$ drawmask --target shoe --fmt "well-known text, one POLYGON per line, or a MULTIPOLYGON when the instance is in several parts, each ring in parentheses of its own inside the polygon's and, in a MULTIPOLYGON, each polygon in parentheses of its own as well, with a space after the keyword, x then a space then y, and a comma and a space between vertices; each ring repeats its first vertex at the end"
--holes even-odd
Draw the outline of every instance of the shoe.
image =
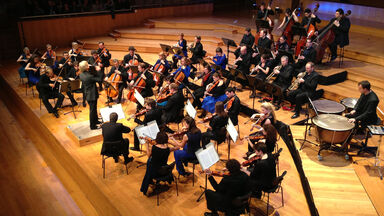
POLYGON ((294 119, 299 117, 300 115, 300 113, 295 112, 295 114, 291 116, 291 119, 294 119))
POLYGON ((97 126, 91 126, 90 128, 91 130, 95 130, 100 129, 100 127, 96 125, 97 126))
POLYGON ((83 107, 86 107, 86 102, 84 100, 82 103, 83 107))
POLYGON ((337 54, 336 56, 332 56, 330 60, 332 62, 333 61, 337 58, 337 54))
POLYGON ((114 158, 114 162, 117 163, 119 162, 119 157, 112 157, 114 158))
POLYGON ((131 147, 130 146, 130 150, 135 151, 141 151, 139 148, 131 147))
POLYGON ((135 159, 133 157, 129 157, 124 159, 124 164, 127 164, 133 161, 135 159))
POLYGON ((148 198, 154 191, 154 186, 152 185, 151 184, 148 188, 146 193, 145 194, 148 198))

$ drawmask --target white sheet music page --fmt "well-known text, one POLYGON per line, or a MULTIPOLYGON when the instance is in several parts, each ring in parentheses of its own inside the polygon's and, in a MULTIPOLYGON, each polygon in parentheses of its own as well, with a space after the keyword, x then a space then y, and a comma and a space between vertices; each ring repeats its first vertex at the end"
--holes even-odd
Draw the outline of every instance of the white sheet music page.
POLYGON ((230 118, 226 127, 226 128, 230 136, 234 143, 237 141, 238 137, 238 133, 236 129, 231 120, 230 118))
POLYGON ((213 143, 209 143, 204 150, 203 148, 202 148, 195 152, 197 158, 199 162, 202 169, 202 170, 206 170, 219 161, 219 156, 216 151, 215 147, 213 143))
POLYGON ((154 120, 148 123, 147 124, 148 132, 151 139, 156 139, 157 133, 160 131, 156 121, 154 120))
POLYGON ((135 89, 134 92, 134 96, 139 103, 144 107, 144 99, 140 93, 135 89))
POLYGON ((109 107, 108 106, 100 109, 100 113, 104 122, 108 122, 109 121, 109 117, 110 113, 115 112, 118 114, 118 120, 123 119, 125 119, 125 115, 123 110, 121 104, 116 104, 109 107))
POLYGON ((196 116, 197 112, 196 110, 191 103, 190 100, 188 100, 186 105, 185 106, 185 110, 186 110, 188 115, 194 119, 196 116))

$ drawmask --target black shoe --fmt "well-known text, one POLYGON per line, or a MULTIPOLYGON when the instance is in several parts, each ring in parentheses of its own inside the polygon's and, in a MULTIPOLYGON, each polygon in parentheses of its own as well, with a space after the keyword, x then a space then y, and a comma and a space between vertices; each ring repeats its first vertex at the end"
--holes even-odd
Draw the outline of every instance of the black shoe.
POLYGON ((119 162, 119 157, 112 157, 114 158, 114 162, 117 163, 119 162))
POLYGON ((291 119, 294 119, 299 117, 300 115, 300 113, 296 112, 295 113, 295 114, 291 116, 291 119))
POLYGON ((92 130, 96 130, 101 128, 100 127, 96 125, 94 126, 90 126, 91 131, 92 130))
POLYGON ((141 151, 139 148, 131 147, 130 146, 130 150, 135 151, 141 151))
POLYGON ((59 118, 59 115, 57 111, 53 111, 53 115, 57 118, 59 118))
POLYGON ((82 103, 83 107, 86 107, 86 102, 84 100, 82 103))
POLYGON ((133 157, 129 157, 124 159, 124 164, 127 164, 133 161, 135 159, 133 157))

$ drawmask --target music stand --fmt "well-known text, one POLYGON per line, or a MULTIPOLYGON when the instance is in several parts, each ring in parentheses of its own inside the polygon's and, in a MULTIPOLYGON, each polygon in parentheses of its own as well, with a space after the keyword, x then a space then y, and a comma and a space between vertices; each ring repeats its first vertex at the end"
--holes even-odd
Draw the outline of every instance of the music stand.
POLYGON ((320 145, 311 141, 307 140, 307 135, 309 131, 310 133, 310 127, 312 127, 312 124, 309 128, 309 118, 310 120, 309 110, 311 105, 314 111, 316 116, 318 116, 318 112, 316 107, 313 103, 309 96, 307 96, 309 103, 307 105, 307 110, 308 108, 306 115, 305 126, 306 126, 305 130, 304 139, 297 139, 297 141, 302 140, 303 142, 299 150, 302 150, 304 146, 305 142, 308 142, 316 146, 318 146, 320 145))
POLYGON ((87 61, 93 56, 74 56, 76 62, 77 60, 80 64, 81 61, 87 61))
POLYGON ((175 54, 173 51, 171 46, 169 45, 164 44, 160 44, 160 46, 163 52, 169 52, 171 54, 175 54))
POLYGON ((110 109, 111 108, 110 101, 109 102, 110 95, 110 91, 119 91, 117 90, 116 90, 112 84, 106 81, 103 81, 104 86, 106 91, 107 91, 107 105, 110 109))
MULTIPOLYGON (((80 80, 74 80, 72 81, 62 82, 60 86, 60 93, 65 92, 72 92, 80 89, 81 88, 81 84, 80 80)), ((75 112, 82 112, 79 110, 74 111, 74 107, 72 103, 72 110, 69 112, 63 114, 66 115, 70 113, 73 113, 75 119, 76 119, 76 115, 75 112)))
POLYGON ((173 50, 174 54, 180 53, 181 54, 177 54, 179 55, 183 57, 184 57, 184 54, 181 48, 179 47, 172 47, 172 52, 173 50))
POLYGON ((44 63, 48 66, 52 67, 54 64, 54 59, 52 58, 47 59, 49 58, 46 59, 42 62, 44 63))
POLYGON ((227 46, 227 61, 229 61, 229 46, 237 47, 237 46, 236 42, 231 39, 223 38, 222 39, 223 43, 227 46))
MULTIPOLYGON (((264 84, 264 82, 260 79, 256 77, 248 75, 247 76, 249 84, 249 85, 252 89, 253 93, 256 95, 256 89, 261 88, 264 84)), ((251 109, 254 109, 255 99, 257 97, 253 97, 252 100, 253 101, 252 104, 253 104, 252 106, 253 108, 251 109)))

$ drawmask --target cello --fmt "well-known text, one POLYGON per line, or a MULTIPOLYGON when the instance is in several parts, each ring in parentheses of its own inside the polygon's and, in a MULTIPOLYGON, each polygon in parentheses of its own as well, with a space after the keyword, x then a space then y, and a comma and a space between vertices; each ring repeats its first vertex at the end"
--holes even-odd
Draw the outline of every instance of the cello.
POLYGON ((152 68, 153 73, 154 71, 153 77, 154 75, 154 80, 156 84, 156 86, 158 86, 161 80, 161 76, 165 70, 165 66, 163 65, 161 61, 157 64, 155 64, 152 68))
MULTIPOLYGON (((317 63, 321 63, 322 60, 325 53, 326 48, 331 44, 332 44, 335 39, 335 34, 332 28, 335 25, 333 20, 333 22, 328 25, 314 40, 314 47, 316 51, 316 58, 315 62, 317 63)), ((346 14, 342 16, 341 16, 335 20, 339 21, 342 19, 341 18, 349 16, 351 14, 351 10, 348 10, 346 14)))
MULTIPOLYGON (((139 65, 139 61, 135 58, 136 55, 134 54, 132 59, 130 61, 129 59, 128 66, 137 66, 139 65)), ((132 70, 131 67, 130 67, 127 72, 128 74, 128 80, 131 80, 135 78, 136 76, 134 75, 132 70)))
MULTIPOLYGON (((115 72, 111 74, 111 75, 107 80, 107 81, 110 85, 114 87, 115 88, 106 88, 105 91, 107 96, 113 98, 117 96, 118 96, 119 92, 118 91, 118 84, 121 83, 122 83, 122 76, 116 72, 115 72)), ((117 68, 116 70, 118 70, 117 68)))
MULTIPOLYGON (((146 83, 144 79, 140 76, 141 77, 138 77, 134 84, 132 86, 130 90, 127 95, 127 99, 133 102, 137 102, 137 101, 134 95, 135 91, 135 89, 140 93, 145 87, 146 83)), ((144 75, 147 70, 146 69, 143 73, 143 75, 144 75)))
MULTIPOLYGON (((299 56, 299 55, 306 44, 307 39, 311 39, 313 36, 316 30, 315 26, 312 23, 311 25, 312 18, 312 14, 309 20, 308 23, 308 24, 303 27, 305 28, 307 33, 307 37, 302 37, 297 43, 295 50, 295 55, 296 57, 299 56)), ((319 3, 316 3, 316 7, 313 10, 313 14, 317 12, 319 8, 319 3)))

